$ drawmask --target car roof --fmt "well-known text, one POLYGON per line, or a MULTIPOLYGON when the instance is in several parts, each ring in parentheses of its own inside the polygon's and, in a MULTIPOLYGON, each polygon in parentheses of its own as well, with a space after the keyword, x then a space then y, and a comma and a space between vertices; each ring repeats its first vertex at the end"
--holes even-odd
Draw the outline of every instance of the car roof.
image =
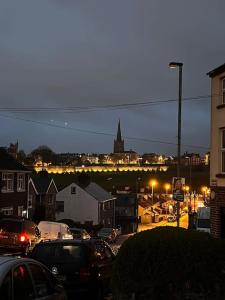
POLYGON ((83 240, 77 239, 56 240, 42 241, 38 244, 35 246, 48 245, 72 245, 70 244, 78 245, 89 244, 102 243, 104 242, 100 239, 96 238, 96 239, 83 240))
POLYGON ((1 265, 7 262, 12 261, 18 259, 16 257, 6 256, 0 256, 0 265, 1 265))

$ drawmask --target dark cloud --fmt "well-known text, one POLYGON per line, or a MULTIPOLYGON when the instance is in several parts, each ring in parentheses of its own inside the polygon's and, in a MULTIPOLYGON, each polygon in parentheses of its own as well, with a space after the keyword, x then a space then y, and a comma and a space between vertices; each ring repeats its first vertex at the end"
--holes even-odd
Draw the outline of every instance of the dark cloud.
MULTIPOLYGON (((183 97, 206 95, 210 93, 209 80, 205 74, 211 69, 224 63, 225 40, 223 35, 225 3, 223 0, 203 0, 195 1, 173 0, 169 1, 155 0, 125 0, 121 1, 89 0, 81 1, 63 0, 40 1, 20 0, 0 0, 0 68, 1 72, 0 91, 1 107, 44 107, 83 106, 141 102, 151 100, 176 99, 178 76, 177 71, 168 69, 168 62, 172 60, 184 61, 183 78, 183 97)), ((68 113, 42 113, 10 114, 10 116, 62 125, 67 122, 71 127, 102 132, 115 133, 118 119, 121 119, 122 131, 125 136, 138 137, 143 139, 169 141, 176 143, 177 109, 176 102, 131 109, 68 113)), ((0 117, 1 126, 5 129, 1 136, 1 144, 5 145, 14 140, 19 139, 21 147, 28 151, 40 144, 49 144, 55 151, 96 152, 110 152, 112 148, 112 136, 97 135, 45 126, 19 120, 7 119, 0 117)), ((201 100, 183 102, 183 144, 209 146, 210 100, 205 98, 201 100)), ((175 153, 177 147, 160 144, 131 140, 126 140, 126 146, 141 152, 175 153)), ((193 148, 189 151, 201 151, 193 148)))

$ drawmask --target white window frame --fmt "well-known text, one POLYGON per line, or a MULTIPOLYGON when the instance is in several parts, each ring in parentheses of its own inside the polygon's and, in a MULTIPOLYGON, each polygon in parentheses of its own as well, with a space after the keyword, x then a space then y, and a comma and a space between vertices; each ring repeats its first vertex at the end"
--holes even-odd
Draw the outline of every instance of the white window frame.
POLYGON ((224 174, 225 174, 225 129, 224 127, 221 131, 221 173, 224 174))
POLYGON ((225 104, 225 77, 223 78, 222 79, 222 104, 225 104))
POLYGON ((18 173, 17 176, 17 190, 18 192, 22 192, 25 191, 25 174, 23 173, 18 173))
POLYGON ((22 218, 23 214, 23 206, 18 206, 18 216, 21 216, 22 218))
POLYGON ((14 190, 14 173, 8 172, 3 172, 2 175, 2 179, 4 186, 2 188, 2 192, 6 193, 9 192, 13 192, 14 190))
POLYGON ((13 215, 13 207, 3 207, 2 209, 1 207, 1 212, 5 215, 13 215))

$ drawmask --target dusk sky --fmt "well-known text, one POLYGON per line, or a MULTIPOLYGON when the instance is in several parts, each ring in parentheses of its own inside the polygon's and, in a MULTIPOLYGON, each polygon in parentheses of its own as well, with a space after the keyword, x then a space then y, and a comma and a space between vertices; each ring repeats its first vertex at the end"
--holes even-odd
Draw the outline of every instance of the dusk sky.
POLYGON ((178 70, 168 68, 168 62, 173 61, 183 62, 183 92, 182 123, 182 151, 207 153, 210 142, 210 81, 206 73, 225 62, 225 38, 224 34, 225 22, 225 0, 219 0, 110 0, 0 0, 0 102, 0 129, 1 146, 7 146, 18 139, 20 148, 27 153, 40 145, 48 145, 54 152, 85 152, 110 153, 113 149, 113 140, 116 134, 118 121, 120 118, 122 134, 125 139, 125 150, 132 149, 140 153, 151 152, 166 154, 176 154, 177 124, 177 101, 166 101, 178 99, 178 70))

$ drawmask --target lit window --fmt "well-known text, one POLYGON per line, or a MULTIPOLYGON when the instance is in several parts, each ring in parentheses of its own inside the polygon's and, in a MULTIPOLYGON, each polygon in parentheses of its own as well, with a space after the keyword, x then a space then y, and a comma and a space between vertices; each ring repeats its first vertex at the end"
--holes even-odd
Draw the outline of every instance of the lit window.
POLYGON ((222 173, 225 173, 225 129, 222 130, 221 141, 221 169, 222 173))
POLYGON ((225 104, 225 78, 223 78, 222 81, 222 103, 225 104))
POLYGON ((23 206, 18 206, 18 216, 23 216, 23 206))
POLYGON ((17 191, 25 191, 25 174, 17 174, 17 191))
POLYGON ((3 213, 5 215, 13 215, 13 207, 4 207, 1 209, 1 213, 3 213))
POLYGON ((2 173, 2 178, 3 184, 2 191, 5 192, 11 192, 15 189, 13 187, 14 185, 14 174, 12 173, 2 173))

